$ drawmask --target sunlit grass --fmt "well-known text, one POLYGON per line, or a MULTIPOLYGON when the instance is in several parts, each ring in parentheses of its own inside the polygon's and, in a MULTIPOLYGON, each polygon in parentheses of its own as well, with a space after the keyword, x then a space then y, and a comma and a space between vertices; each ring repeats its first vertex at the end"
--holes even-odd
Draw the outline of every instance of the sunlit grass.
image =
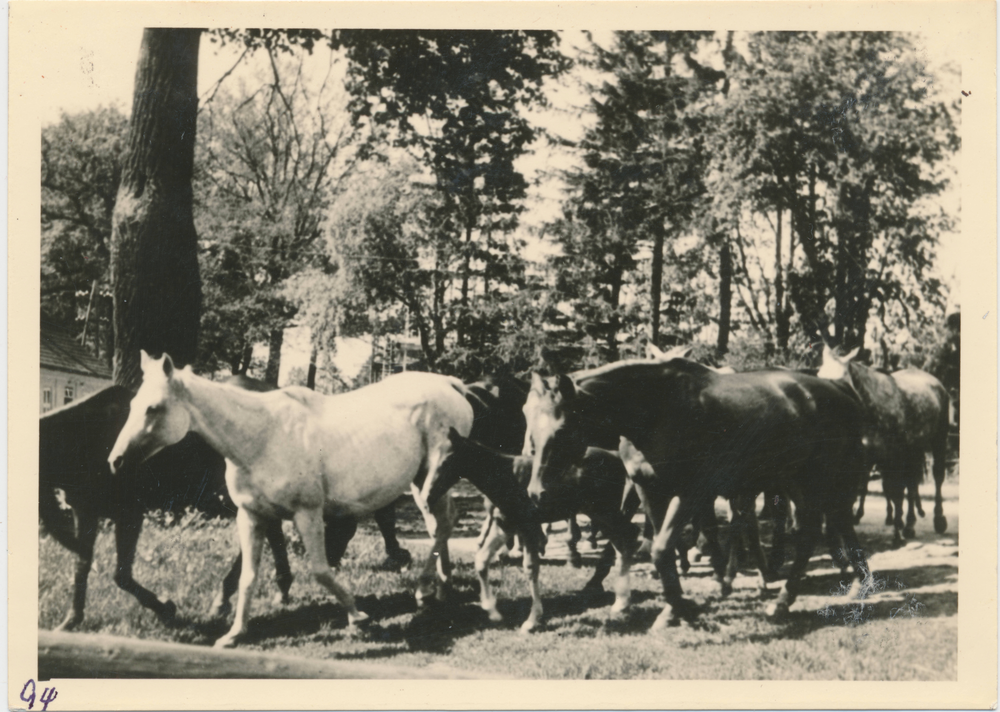
MULTIPOLYGON (((445 664, 452 667, 530 678, 594 678, 928 680, 957 678, 957 485, 947 504, 949 534, 936 537, 929 518, 918 523, 918 540, 903 550, 891 551, 891 532, 882 524, 881 497, 872 492, 870 512, 858 530, 875 568, 891 585, 864 608, 860 623, 852 623, 859 603, 834 595, 840 581, 826 554, 816 551, 805 593, 784 622, 768 622, 752 571, 738 577, 734 594, 722 599, 704 564, 697 564, 683 581, 686 593, 704 608, 699 621, 653 634, 648 629, 661 609, 660 586, 648 565, 639 565, 632 577, 634 606, 622 620, 609 620, 612 594, 587 599, 580 591, 590 576, 598 554, 582 543, 586 566, 579 569, 548 559, 541 571, 547 615, 542 631, 527 636, 517 630, 528 614, 530 602, 525 576, 519 566, 494 564, 491 574, 505 622, 492 626, 478 606, 478 584, 468 555, 457 560, 450 603, 418 613, 414 599, 419 563, 401 574, 377 569, 384 556, 381 539, 366 524, 350 546, 338 574, 373 620, 360 634, 348 630, 345 612, 325 590, 308 578, 296 542, 289 548, 295 579, 290 607, 274 602, 273 562, 265 546, 260 581, 252 603, 251 635, 243 647, 311 657, 386 661, 399 665, 445 664)), ((227 630, 229 621, 212 620, 207 613, 237 550, 232 522, 189 516, 170 526, 150 517, 140 540, 135 567, 136 580, 179 606, 177 624, 167 627, 111 582, 115 559, 113 531, 105 526, 99 535, 82 631, 208 645, 227 630)), ((40 538, 39 627, 51 630, 62 620, 70 601, 73 557, 46 534, 40 538)), ((406 543, 417 560, 427 550, 425 543, 412 540, 406 543)), ((470 537, 479 526, 472 517, 461 529, 470 537)), ((418 528, 404 521, 400 529, 414 533, 418 528)))

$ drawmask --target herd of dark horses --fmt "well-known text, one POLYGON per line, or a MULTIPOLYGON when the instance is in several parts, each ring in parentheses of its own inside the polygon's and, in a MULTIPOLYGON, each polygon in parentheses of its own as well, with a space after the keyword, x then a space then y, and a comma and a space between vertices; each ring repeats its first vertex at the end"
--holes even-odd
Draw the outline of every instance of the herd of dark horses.
MULTIPOLYGON (((384 406, 411 408, 419 463, 397 465, 428 522, 428 529, 445 548, 437 563, 440 582, 448 580, 446 492, 463 477, 486 495, 487 515, 475 560, 482 605, 492 621, 501 619, 489 581, 489 562, 515 533, 521 538, 533 609, 522 630, 536 629, 543 617, 538 565, 546 543, 540 524, 586 516, 609 540, 587 589, 602 590, 604 578, 615 569, 613 617, 624 613, 630 602, 629 567, 641 539, 632 517, 641 508, 666 603, 653 628, 696 617, 698 608, 682 595, 677 559, 686 567, 684 529, 689 524, 698 529, 724 595, 731 587, 742 543, 749 549, 764 581, 786 580, 767 614, 780 617, 793 604, 814 547, 825 540, 842 569, 852 566, 856 583, 872 576, 854 528, 873 467, 881 476, 895 538, 914 537, 915 512, 923 515, 917 487, 923 479, 927 452, 933 453, 935 489, 934 529, 946 531, 942 500, 949 409, 947 392, 934 377, 913 368, 887 375, 825 349, 823 368, 811 373, 777 368, 745 373, 722 373, 672 353, 545 378, 533 373, 530 384, 510 377, 474 384, 444 383, 462 395, 471 418, 429 410, 427 399, 384 406), (760 544, 755 503, 759 494, 794 505, 794 558, 782 576, 786 530, 782 519, 769 552, 760 544), (731 525, 727 551, 719 544, 715 499, 729 500, 731 525), (905 524, 902 515, 904 501, 911 507, 905 524)), ((137 583, 131 573, 143 521, 148 510, 193 506, 211 515, 238 514, 241 552, 221 584, 212 612, 226 616, 232 594, 240 589, 239 617, 259 559, 258 537, 265 537, 273 553, 281 599, 287 603, 292 578, 280 520, 291 518, 301 530, 312 526, 306 515, 265 500, 268 480, 250 481, 251 466, 240 469, 238 452, 202 438, 197 421, 206 419, 175 394, 205 380, 176 373, 167 356, 147 368, 164 382, 156 399, 140 388, 141 397, 116 385, 40 418, 39 483, 40 517, 49 534, 77 555, 72 604, 60 628, 70 630, 82 622, 99 518, 114 521, 117 555, 114 582, 162 619, 173 619, 177 607, 137 583), (177 432, 154 443, 145 434, 162 430, 177 432)), ((326 563, 310 562, 312 572, 353 611, 353 600, 328 574, 342 557, 363 513, 374 512, 385 541, 388 567, 406 566, 410 557, 396 539, 393 504, 378 507, 341 505, 329 497, 318 505, 326 563)), ((238 376, 210 393, 262 403, 284 415, 290 407, 312 416, 349 402, 271 386, 238 376)), ((280 445, 293 454, 316 438, 280 445)), ((238 632, 236 624, 225 642, 232 645, 238 632)), ((368 618, 356 610, 351 622, 368 618)))

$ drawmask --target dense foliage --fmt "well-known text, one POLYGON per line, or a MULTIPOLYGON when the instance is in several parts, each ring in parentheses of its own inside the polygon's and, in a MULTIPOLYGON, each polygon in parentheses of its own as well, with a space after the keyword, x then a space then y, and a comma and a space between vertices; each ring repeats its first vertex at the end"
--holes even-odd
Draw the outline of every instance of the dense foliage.
MULTIPOLYGON (((948 290, 935 268, 938 237, 957 228, 958 216, 942 208, 958 150, 958 102, 947 99, 916 38, 897 33, 802 33, 621 32, 568 58, 555 32, 234 30, 210 33, 211 41, 243 46, 261 70, 249 80, 222 79, 199 111, 194 188, 203 302, 198 367, 247 373, 255 344, 270 344, 268 378, 276 379, 283 332, 291 325, 310 326, 314 353, 334 354, 339 337, 354 336, 418 349, 409 364, 473 378, 504 368, 565 370, 643 354, 645 343, 697 343, 699 359, 741 367, 808 364, 824 330, 848 347, 867 344, 879 365, 940 363, 950 333, 943 323, 948 290), (556 182, 564 188, 558 217, 543 224, 522 224, 533 190, 524 160, 555 148, 573 157, 556 182), (579 131, 543 132, 533 117, 546 111, 556 83, 577 93, 579 131), (319 47, 333 48, 329 66, 318 79, 303 61, 319 47)), ((72 324, 95 295, 109 292, 108 249, 126 118, 112 109, 71 116, 42 131, 42 306, 49 319, 72 324)))

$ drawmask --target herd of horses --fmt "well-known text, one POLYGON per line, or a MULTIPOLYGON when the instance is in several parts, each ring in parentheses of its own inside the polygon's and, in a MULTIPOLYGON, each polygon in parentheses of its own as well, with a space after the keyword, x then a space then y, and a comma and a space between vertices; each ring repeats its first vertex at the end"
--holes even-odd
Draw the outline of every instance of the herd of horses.
POLYGON ((143 382, 136 394, 115 386, 40 418, 40 516, 50 534, 77 555, 72 605, 60 628, 70 630, 82 621, 99 517, 114 520, 117 552, 116 584, 166 621, 175 616, 176 606, 135 582, 131 570, 145 512, 175 499, 212 513, 235 510, 240 553, 221 585, 211 612, 228 616, 232 593, 238 593, 233 626, 215 645, 233 647, 245 633, 264 540, 272 547, 281 599, 287 601, 292 579, 280 522, 291 519, 303 540, 309 573, 338 599, 352 626, 368 620, 334 571, 361 517, 374 513, 385 539, 389 563, 404 564, 409 557, 395 538, 393 503, 408 491, 424 518, 434 546, 421 571, 416 596, 420 604, 445 601, 451 573, 448 542, 456 517, 449 489, 464 477, 486 496, 488 514, 475 558, 482 607, 493 622, 501 619, 489 580, 490 561, 514 534, 520 538, 533 603, 524 631, 539 627, 543 613, 539 573, 545 540, 541 524, 585 515, 610 540, 586 589, 602 591, 604 578, 615 569, 612 617, 623 615, 630 603, 629 570, 640 539, 632 517, 640 507, 646 518, 651 558, 662 583, 665 605, 653 629, 696 617, 699 609, 683 595, 676 559, 686 566, 684 527, 698 528, 724 595, 730 591, 742 542, 750 549, 764 582, 777 580, 784 556, 786 530, 782 520, 769 553, 760 543, 755 505, 758 494, 794 505, 794 558, 768 616, 782 616, 794 601, 813 550, 824 539, 843 570, 851 566, 856 586, 872 575, 854 529, 873 466, 880 472, 896 541, 912 536, 927 452, 934 454, 935 531, 946 531, 942 500, 949 409, 947 392, 932 375, 912 368, 887 375, 825 348, 823 367, 813 373, 777 368, 741 373, 719 371, 686 359, 687 349, 546 378, 534 373, 529 384, 512 377, 475 385, 432 373, 405 372, 345 394, 324 396, 302 387, 276 389, 244 377, 217 383, 175 366, 170 357, 141 355, 143 382), (719 543, 715 500, 728 499, 732 518, 727 553, 719 543), (901 514, 905 498, 910 508, 905 525, 901 514))

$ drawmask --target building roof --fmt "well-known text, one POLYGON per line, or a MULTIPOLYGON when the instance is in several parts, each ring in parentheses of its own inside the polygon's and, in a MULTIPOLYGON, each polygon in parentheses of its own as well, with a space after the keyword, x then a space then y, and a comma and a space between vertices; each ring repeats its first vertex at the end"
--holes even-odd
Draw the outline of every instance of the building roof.
POLYGON ((111 380, 112 372, 108 365, 95 357, 74 338, 59 327, 43 320, 41 324, 40 363, 42 367, 66 372, 91 376, 111 380))

